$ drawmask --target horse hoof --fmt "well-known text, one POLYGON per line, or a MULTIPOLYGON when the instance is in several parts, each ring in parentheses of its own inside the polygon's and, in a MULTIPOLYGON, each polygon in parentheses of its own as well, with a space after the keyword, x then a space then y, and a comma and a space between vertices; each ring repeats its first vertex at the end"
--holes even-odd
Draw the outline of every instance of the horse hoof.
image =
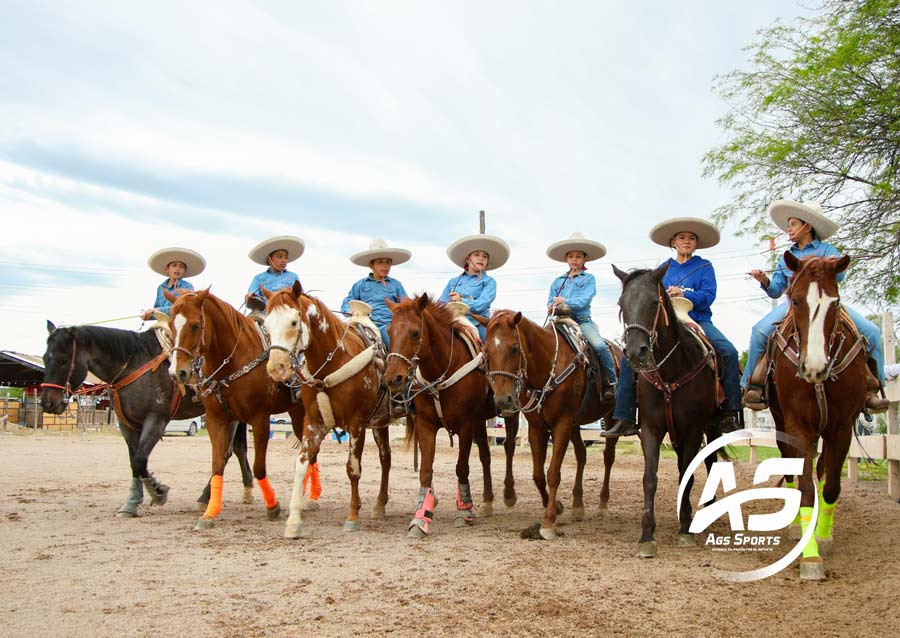
POLYGON ((799 523, 795 524, 792 523, 787 529, 787 534, 788 539, 793 540, 799 540, 802 535, 802 531, 799 523))
POLYGON ((151 506, 160 506, 164 505, 167 501, 168 493, 170 489, 168 485, 159 484, 156 491, 151 493, 151 506))
POLYGON ((272 508, 267 508, 266 515, 268 520, 277 520, 280 516, 281 512, 281 508, 280 503, 276 503, 272 508))
POLYGON ((657 545, 656 541, 649 541, 640 544, 637 551, 636 555, 641 558, 655 558, 657 555, 657 545))
POLYGON ((677 539, 676 543, 678 547, 694 547, 698 544, 694 535, 695 534, 689 534, 680 533, 677 535, 677 539))
POLYGON ((201 517, 198 521, 193 529, 195 531, 199 531, 208 530, 213 528, 215 523, 215 519, 203 517, 201 517))
POLYGON ((585 518, 585 509, 582 505, 577 507, 573 507, 571 511, 570 516, 572 521, 583 521, 585 518))
POLYGON ((480 517, 489 517, 493 515, 493 506, 492 502, 484 502, 479 506, 478 515, 480 517))
POLYGON ((373 508, 371 516, 372 520, 381 520, 385 518, 385 505, 377 505, 373 508))
POLYGON ((427 533, 423 529, 417 525, 412 525, 407 534, 407 539, 418 540, 423 539, 427 537, 427 533))
POLYGON ((517 502, 517 497, 515 494, 510 497, 504 497, 504 504, 507 508, 511 508, 515 506, 517 502))
POLYGON ((816 540, 818 547, 819 553, 822 558, 825 558, 831 555, 833 550, 833 537, 823 538, 816 536, 816 540))
POLYGON ((540 537, 544 540, 555 540, 559 537, 555 528, 545 528, 541 527, 539 531, 540 537))
POLYGON ((320 508, 319 502, 316 500, 307 500, 302 510, 311 512, 318 511, 320 508))
POLYGON ((283 534, 283 537, 287 539, 299 539, 301 535, 300 533, 301 529, 301 522, 293 522, 289 520, 286 524, 283 534))
POLYGON ((119 510, 116 515, 120 518, 136 518, 140 515, 136 511, 124 510, 119 510))
POLYGON ((800 568, 800 580, 805 581, 824 581, 826 578, 824 564, 821 558, 815 558, 807 559, 801 559, 800 568))
POLYGON ((565 510, 565 508, 562 502, 557 500, 556 503, 556 515, 558 516, 562 514, 565 510))
POLYGON ((454 518, 454 528, 462 528, 472 526, 474 523, 474 519, 468 519, 461 515, 454 518))
POLYGON ((608 501, 604 500, 601 500, 598 505, 598 509, 604 511, 608 509, 608 501))
POLYGON ((242 502, 245 504, 250 504, 254 502, 253 487, 249 486, 250 487, 244 487, 242 502))
POLYGON ((356 532, 360 530, 360 520, 355 520, 351 521, 349 520, 344 523, 343 527, 343 531, 348 532, 356 532))

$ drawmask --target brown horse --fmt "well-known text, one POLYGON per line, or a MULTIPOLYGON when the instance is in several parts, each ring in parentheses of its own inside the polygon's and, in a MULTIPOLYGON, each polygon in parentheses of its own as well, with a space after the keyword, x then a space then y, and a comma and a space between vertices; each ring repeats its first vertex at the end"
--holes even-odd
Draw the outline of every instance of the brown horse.
MULTIPOLYGON (((572 520, 584 519, 583 480, 586 452, 579 426, 610 416, 614 406, 614 401, 603 402, 590 363, 589 345, 584 343, 577 353, 569 346, 554 323, 543 328, 514 311, 501 309, 489 319, 480 316, 477 320, 487 327, 485 350, 488 362, 488 379, 493 390, 495 404, 503 415, 524 413, 529 423, 528 430, 533 462, 533 479, 541 495, 545 510, 540 529, 541 538, 556 539, 556 519, 564 507, 557 497, 561 476, 561 467, 570 439, 573 444, 577 463, 572 506, 572 520), (546 477, 544 471, 549 437, 552 433, 554 447, 546 477)), ((604 453, 605 468, 600 507, 605 509, 609 496, 609 476, 614 461, 617 438, 611 436, 606 443, 604 453)), ((613 356, 621 361, 621 351, 614 347, 613 356)))
POLYGON ((361 462, 367 427, 372 428, 381 461, 381 486, 372 515, 373 520, 383 518, 388 497, 388 478, 391 461, 388 427, 390 420, 390 399, 379 377, 379 362, 375 357, 377 345, 367 346, 351 324, 344 324, 318 299, 304 294, 298 281, 291 288, 274 293, 263 290, 269 300, 265 325, 272 339, 267 370, 274 381, 290 382, 295 373, 301 386, 301 394, 308 418, 295 468, 294 485, 284 537, 299 538, 302 523, 301 512, 305 499, 301 486, 310 459, 316 457, 321 443, 329 430, 338 424, 349 433, 349 448, 346 469, 351 485, 350 508, 343 528, 347 531, 357 531, 359 526, 361 462))
POLYGON ((169 323, 174 343, 170 372, 176 383, 190 383, 201 398, 206 409, 208 432, 212 449, 212 465, 211 494, 208 506, 194 529, 210 529, 222 509, 222 475, 231 433, 239 421, 247 423, 253 427, 254 447, 253 473, 261 490, 270 520, 277 518, 281 509, 267 476, 266 455, 269 433, 269 415, 288 411, 291 417, 294 432, 298 438, 302 437, 304 414, 303 404, 293 403, 289 388, 270 380, 262 365, 268 354, 254 320, 241 314, 229 304, 205 290, 174 297, 169 323))
POLYGON ((472 525, 475 515, 469 482, 469 457, 473 440, 478 444, 484 479, 482 515, 490 515, 494 498, 490 473, 490 453, 485 422, 496 414, 481 363, 483 359, 481 353, 473 357, 459 331, 471 329, 460 324, 457 317, 445 304, 433 301, 424 294, 398 303, 386 302, 394 314, 389 329, 391 350, 385 374, 391 392, 411 394, 413 418, 407 420, 407 441, 415 437, 421 451, 420 486, 417 511, 408 528, 410 538, 423 538, 432 532, 430 527, 437 502, 432 485, 437 430, 442 426, 460 438, 456 471, 458 481, 455 526, 472 525))
POLYGON ((847 268, 850 257, 832 258, 809 257, 799 262, 791 252, 785 252, 785 264, 794 272, 788 293, 791 305, 787 317, 775 335, 776 351, 770 397, 770 406, 777 430, 786 433, 795 444, 777 442, 783 457, 805 458, 803 474, 798 477, 801 494, 800 522, 803 533, 809 535, 801 560, 800 578, 804 580, 824 580, 826 571, 818 550, 825 553, 831 544, 834 510, 841 490, 840 479, 842 467, 850 446, 853 425, 864 406, 866 397, 866 350, 864 342, 848 317, 841 316, 839 294, 836 276, 847 268), (816 466, 819 496, 819 514, 815 522, 811 518, 817 488, 812 477, 812 463, 820 436, 822 440, 822 451, 816 466))

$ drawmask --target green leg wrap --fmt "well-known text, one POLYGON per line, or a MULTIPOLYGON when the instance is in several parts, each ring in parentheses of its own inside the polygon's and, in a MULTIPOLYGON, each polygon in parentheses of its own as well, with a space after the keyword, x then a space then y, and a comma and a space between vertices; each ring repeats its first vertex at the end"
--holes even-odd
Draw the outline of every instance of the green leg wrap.
MULTIPOLYGON (((799 516, 800 520, 801 531, 804 535, 811 523, 813 507, 801 507, 799 516)), ((808 558, 819 557, 819 552, 815 534, 813 534, 802 553, 803 558, 808 558)))
MULTIPOLYGON (((796 489, 797 486, 796 481, 785 481, 783 486, 792 489, 796 489)), ((792 522, 791 525, 800 525, 800 515, 799 513, 792 522)))

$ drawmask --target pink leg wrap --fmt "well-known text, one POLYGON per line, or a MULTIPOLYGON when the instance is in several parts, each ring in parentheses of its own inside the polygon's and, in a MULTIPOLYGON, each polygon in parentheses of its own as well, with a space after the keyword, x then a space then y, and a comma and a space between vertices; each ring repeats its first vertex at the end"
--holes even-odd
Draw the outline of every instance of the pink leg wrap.
POLYGON ((434 488, 429 487, 427 488, 420 488, 420 505, 410 526, 416 525, 422 528, 425 533, 430 533, 430 525, 433 519, 435 504, 434 488))

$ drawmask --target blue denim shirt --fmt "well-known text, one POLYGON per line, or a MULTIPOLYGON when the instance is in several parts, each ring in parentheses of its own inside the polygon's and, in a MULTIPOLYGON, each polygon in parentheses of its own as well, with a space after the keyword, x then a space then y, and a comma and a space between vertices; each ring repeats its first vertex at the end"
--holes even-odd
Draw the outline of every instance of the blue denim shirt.
POLYGON ((164 312, 169 314, 172 304, 165 296, 163 291, 168 290, 171 294, 175 294, 175 289, 186 289, 190 291, 194 291, 193 285, 188 281, 184 279, 178 280, 174 286, 168 286, 169 278, 167 277, 158 287, 154 309, 164 312))
POLYGON ((583 271, 570 278, 567 273, 556 278, 551 285, 548 297, 548 306, 552 303, 554 298, 558 296, 563 297, 571 309, 573 318, 577 323, 583 323, 591 320, 590 304, 596 292, 595 276, 583 271))
POLYGON ((668 259, 669 267, 662 281, 664 288, 675 285, 683 288, 684 297, 693 302, 693 308, 688 315, 696 322, 710 322, 712 317, 711 306, 717 296, 717 284, 714 269, 709 261, 695 255, 682 265, 672 258, 668 259))
POLYGON ((366 277, 353 284, 349 293, 342 303, 341 310, 344 314, 350 314, 349 301, 354 300, 363 301, 372 307, 371 320, 379 327, 387 326, 392 318, 392 311, 387 307, 386 298, 396 303, 403 297, 409 297, 401 282, 391 277, 386 277, 384 282, 378 282, 371 273, 366 277))
POLYGON ((440 297, 442 302, 450 302, 450 292, 456 292, 460 294, 463 302, 469 306, 471 313, 486 316, 490 316, 490 307, 496 296, 496 283, 494 279, 485 273, 470 275, 465 271, 461 274, 449 280, 440 297))
POLYGON ((295 273, 286 270, 276 274, 271 268, 259 274, 254 277, 248 290, 250 294, 263 298, 260 286, 264 287, 271 292, 275 292, 292 286, 294 282, 299 279, 295 273))
MULTIPOLYGON (((783 254, 779 260, 775 271, 770 278, 770 283, 767 289, 761 282, 760 286, 770 298, 777 299, 782 295, 788 286, 793 273, 786 265, 783 254)), ((839 253, 835 247, 829 243, 815 239, 801 249, 795 242, 788 250, 799 259, 811 256, 822 257, 840 257, 839 253)), ((845 272, 837 274, 837 281, 842 282, 845 276, 845 272)))

